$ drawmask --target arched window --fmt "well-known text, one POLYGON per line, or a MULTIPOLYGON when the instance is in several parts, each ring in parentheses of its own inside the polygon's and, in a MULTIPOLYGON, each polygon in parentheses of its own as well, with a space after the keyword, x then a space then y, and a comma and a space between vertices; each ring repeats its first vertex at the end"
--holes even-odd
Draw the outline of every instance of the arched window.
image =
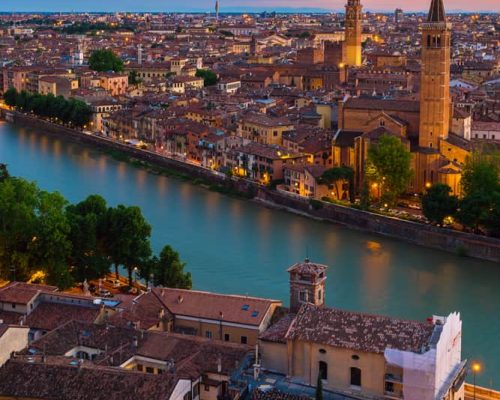
POLYGON ((361 369, 355 367, 351 367, 350 370, 350 384, 354 386, 361 386, 361 369))
POLYGON ((328 378, 328 365, 327 363, 323 361, 319 361, 319 375, 320 379, 325 380, 329 379, 328 378))

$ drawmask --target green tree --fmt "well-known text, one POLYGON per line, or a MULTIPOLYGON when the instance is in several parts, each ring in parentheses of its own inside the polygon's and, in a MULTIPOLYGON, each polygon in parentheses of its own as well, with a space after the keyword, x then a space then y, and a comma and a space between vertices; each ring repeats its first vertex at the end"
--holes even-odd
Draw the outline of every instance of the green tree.
POLYGON ((47 283, 57 286, 62 289, 72 286, 73 282, 67 263, 71 252, 71 243, 69 239, 70 225, 66 216, 65 209, 67 201, 63 196, 56 192, 50 193, 42 191, 39 196, 39 204, 37 212, 38 216, 36 225, 35 236, 31 243, 30 249, 33 253, 36 265, 41 267, 47 273, 47 283))
POLYGON ((371 198, 369 184, 367 180, 365 179, 362 184, 361 190, 360 193, 360 201, 359 206, 361 210, 369 210, 371 202, 371 198))
POLYGON ((192 285, 192 280, 191 273, 187 272, 184 272, 185 263, 180 260, 179 253, 173 250, 171 246, 167 245, 162 250, 157 261, 152 266, 152 272, 154 276, 153 281, 156 286, 161 286, 173 288, 191 289, 192 285))
POLYGON ((150 257, 146 260, 142 262, 140 266, 138 268, 138 273, 139 277, 145 281, 146 286, 148 286, 150 282, 151 283, 155 283, 151 281, 154 276, 154 273, 159 263, 159 260, 157 256, 153 256, 151 257, 150 257))
POLYGON ((341 192, 339 189, 338 185, 347 182, 349 186, 349 199, 351 203, 354 203, 355 198, 354 181, 354 173, 353 169, 347 166, 343 166, 339 167, 335 167, 327 170, 322 174, 320 178, 320 182, 330 185, 334 186, 336 193, 337 199, 341 199, 341 192))
POLYGON ((17 91, 15 88, 11 87, 5 92, 4 91, 3 97, 5 101, 6 104, 11 107, 15 107, 17 103, 17 91))
POLYGON ((495 157, 491 157, 478 153, 473 153, 466 161, 463 171, 461 182, 462 190, 464 197, 475 194, 479 194, 483 193, 487 195, 500 190, 500 183, 499 179, 500 171, 500 167, 495 157))
POLYGON ((500 237, 500 192, 495 192, 492 196, 491 201, 491 205, 490 210, 484 224, 490 235, 496 237, 500 237))
POLYGON ((382 200, 390 204, 394 204, 399 196, 407 190, 412 176, 411 165, 411 153, 398 137, 387 135, 382 135, 377 144, 371 145, 368 151, 368 162, 372 164, 375 170, 375 176, 376 180, 381 187, 382 195, 382 200))
POLYGON ((204 85, 207 86, 212 86, 216 84, 217 82, 217 75, 212 71, 211 70, 197 69, 196 74, 196 76, 204 79, 204 85))
POLYGON ((109 71, 119 72, 123 71, 123 62, 112 50, 108 49, 101 49, 93 52, 89 59, 89 65, 90 69, 100 72, 104 72, 109 71))
POLYGON ((70 226, 69 238, 72 244, 72 250, 70 258, 70 262, 72 267, 72 275, 77 282, 82 282, 86 279, 88 280, 101 278, 109 272, 110 266, 110 262, 104 252, 105 228, 107 209, 106 202, 101 196, 95 195, 91 195, 81 202, 75 205, 69 205, 66 210, 70 226))
POLYGON ((323 385, 322 380, 320 375, 318 373, 316 389, 315 394, 315 400, 323 400, 323 385))
POLYGON ((457 216, 459 221, 466 227, 473 228, 475 232, 479 232, 480 225, 488 219, 491 205, 491 197, 482 193, 467 195, 460 203, 457 216))
POLYGON ((126 268, 128 273, 129 285, 132 285, 132 273, 135 267, 139 268, 142 263, 146 261, 151 254, 150 238, 151 232, 151 227, 144 218, 139 207, 126 207, 123 205, 118 205, 117 207, 108 209, 105 229, 107 241, 105 245, 107 254, 114 265, 117 278, 118 276, 118 268, 120 264, 126 268))
POLYGON ((142 81, 139 77, 137 71, 130 71, 128 78, 128 81, 129 85, 137 85, 141 83, 142 81))
POLYGON ((28 182, 22 179, 10 178, 0 182, 0 277, 7 279, 12 279, 25 280, 31 275, 33 266, 33 259, 28 250, 29 246, 36 237, 36 227, 37 219, 36 210, 38 206, 39 189, 34 183, 28 182))
POLYGON ((8 169, 6 164, 0 163, 0 182, 2 182, 8 179, 9 179, 10 175, 9 174, 8 169))
POLYGON ((456 215, 458 204, 458 198, 451 195, 451 188, 447 185, 439 183, 432 185, 422 198, 422 207, 423 213, 428 220, 442 225, 444 218, 456 215))

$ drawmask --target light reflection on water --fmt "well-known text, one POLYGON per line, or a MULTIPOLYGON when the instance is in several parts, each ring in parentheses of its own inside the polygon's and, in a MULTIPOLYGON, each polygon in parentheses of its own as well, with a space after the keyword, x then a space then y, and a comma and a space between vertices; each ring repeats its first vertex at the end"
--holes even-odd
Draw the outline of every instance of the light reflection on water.
MULTIPOLYGON (((478 380, 483 385, 500 374, 500 321, 498 317, 500 309, 500 266, 427 249, 266 208, 251 202, 234 199, 179 181, 147 173, 86 147, 39 134, 30 129, 20 129, 0 122, 0 162, 7 163, 12 174, 35 180, 46 190, 58 190, 71 201, 78 201, 93 193, 102 194, 112 206, 121 203, 140 206, 153 227, 153 246, 157 252, 166 242, 178 249, 193 275, 195 288, 231 293, 239 293, 281 299, 288 303, 287 267, 309 255, 312 260, 329 265, 326 294, 327 303, 331 306, 408 318, 424 319, 432 314, 444 314, 456 310, 461 311, 464 323, 463 342, 464 357, 483 359, 486 367, 478 380)), ((494 385, 500 387, 500 379, 494 385)))

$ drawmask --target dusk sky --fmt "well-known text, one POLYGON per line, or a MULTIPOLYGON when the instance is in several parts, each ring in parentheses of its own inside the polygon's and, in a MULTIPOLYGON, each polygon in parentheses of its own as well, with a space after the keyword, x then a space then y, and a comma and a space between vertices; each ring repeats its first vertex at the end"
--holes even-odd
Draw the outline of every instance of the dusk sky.
MULTIPOLYGON (((170 11, 212 11, 215 0, 104 0, 0 0, 0 11, 170 11)), ((221 0, 221 11, 242 11, 246 9, 250 11, 290 8, 320 8, 328 10, 339 10, 343 8, 345 0, 221 0)), ((363 3, 366 9, 383 11, 392 10, 399 6, 406 11, 427 11, 429 1, 418 1, 412 2, 397 0, 364 0, 363 3)), ((445 0, 445 6, 448 11, 458 10, 463 11, 500 11, 500 1, 496 0, 445 0)))

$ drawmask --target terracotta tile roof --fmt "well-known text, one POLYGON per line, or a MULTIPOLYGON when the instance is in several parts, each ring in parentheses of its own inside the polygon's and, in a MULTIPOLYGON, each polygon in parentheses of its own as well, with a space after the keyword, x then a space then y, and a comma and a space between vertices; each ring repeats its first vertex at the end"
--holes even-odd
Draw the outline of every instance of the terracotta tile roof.
POLYGON ((287 339, 312 342, 336 347, 375 353, 383 353, 386 348, 391 348, 418 353, 428 345, 433 331, 433 326, 422 322, 404 320, 382 316, 351 312, 338 309, 314 306, 306 304, 299 311, 286 337, 287 339))
POLYGON ((291 325, 296 315, 294 314, 288 314, 281 319, 270 327, 258 337, 260 340, 279 343, 286 343, 286 336, 291 325))
POLYGON ((154 331, 141 331, 134 329, 100 325, 72 321, 52 331, 31 344, 28 354, 45 352, 47 356, 63 356, 69 351, 80 345, 100 350, 102 352, 95 361, 97 365, 108 366, 118 366, 135 356, 141 356, 151 358, 156 360, 174 362, 178 374, 197 378, 202 374, 210 372, 217 373, 220 362, 221 373, 228 374, 252 351, 250 346, 213 340, 201 337, 154 331))
POLYGON ((12 303, 21 304, 27 304, 36 296, 38 292, 54 292, 58 289, 53 286, 44 285, 30 284, 19 282, 11 282, 11 283, 1 288, 0 289, 0 302, 12 303))
POLYGON ((3 321, 3 323, 8 324, 19 324, 23 318, 23 314, 15 312, 0 310, 0 321, 3 321))
POLYGON ((272 305, 281 303, 281 301, 236 295, 228 295, 206 292, 189 290, 165 288, 163 289, 155 288, 151 291, 171 313, 177 316, 185 316, 215 320, 221 320, 221 314, 224 321, 248 325, 259 326, 272 305))
POLYGON ((354 147, 354 144, 355 138, 361 136, 363 132, 361 131, 355 131, 339 130, 336 134, 334 138, 334 142, 335 146, 342 147, 354 147))
POLYGON ((26 317, 26 324, 31 328, 47 330, 48 331, 56 328, 71 320, 81 321, 90 323, 95 321, 100 311, 98 307, 86 307, 66 304, 50 303, 41 303, 26 317))
POLYGON ((176 385, 178 378, 172 374, 155 375, 96 366, 91 364, 85 364, 81 366, 69 364, 71 360, 65 359, 66 365, 48 359, 45 363, 20 360, 10 360, 0 371, 0 396, 40 399, 63 400, 71 399, 76 400, 83 400, 91 398, 95 400, 131 400, 168 399, 176 385))
POLYGON ((291 121, 285 117, 270 117, 265 114, 259 113, 249 113, 242 118, 243 122, 269 127, 282 126, 288 126, 292 125, 291 121))
POLYGON ((300 262, 293 265, 287 269, 287 272, 292 272, 302 274, 306 274, 317 275, 324 274, 328 267, 322 264, 312 263, 307 258, 304 262, 300 262))
POLYGON ((156 296, 149 294, 143 294, 135 298, 119 311, 111 316, 108 321, 111 324, 115 326, 128 327, 133 323, 139 323, 139 327, 146 330, 151 328, 161 321, 162 318, 168 320, 172 319, 172 314, 164 307, 156 296))
POLYGON ((259 390, 257 387, 251 394, 251 400, 311 400, 311 397, 304 395, 294 394, 280 391, 274 388, 272 390, 268 391, 259 390))
POLYGON ((250 346, 207 339, 202 337, 162 332, 146 332, 140 341, 136 354, 142 356, 152 358, 157 360, 170 361, 174 359, 177 373, 188 375, 194 374, 196 378, 203 374, 210 373, 217 373, 220 361, 221 374, 230 374, 234 369, 236 364, 239 364, 252 349, 250 346))
POLYGON ((392 100, 373 98, 360 98, 349 98, 346 102, 344 106, 345 109, 362 109, 379 110, 388 112, 393 111, 398 111, 413 112, 415 113, 420 111, 420 105, 419 101, 409 100, 392 100))
POLYGON ((471 149, 471 145, 470 141, 459 136, 455 134, 450 133, 446 141, 447 142, 455 146, 463 149, 468 151, 471 149))

